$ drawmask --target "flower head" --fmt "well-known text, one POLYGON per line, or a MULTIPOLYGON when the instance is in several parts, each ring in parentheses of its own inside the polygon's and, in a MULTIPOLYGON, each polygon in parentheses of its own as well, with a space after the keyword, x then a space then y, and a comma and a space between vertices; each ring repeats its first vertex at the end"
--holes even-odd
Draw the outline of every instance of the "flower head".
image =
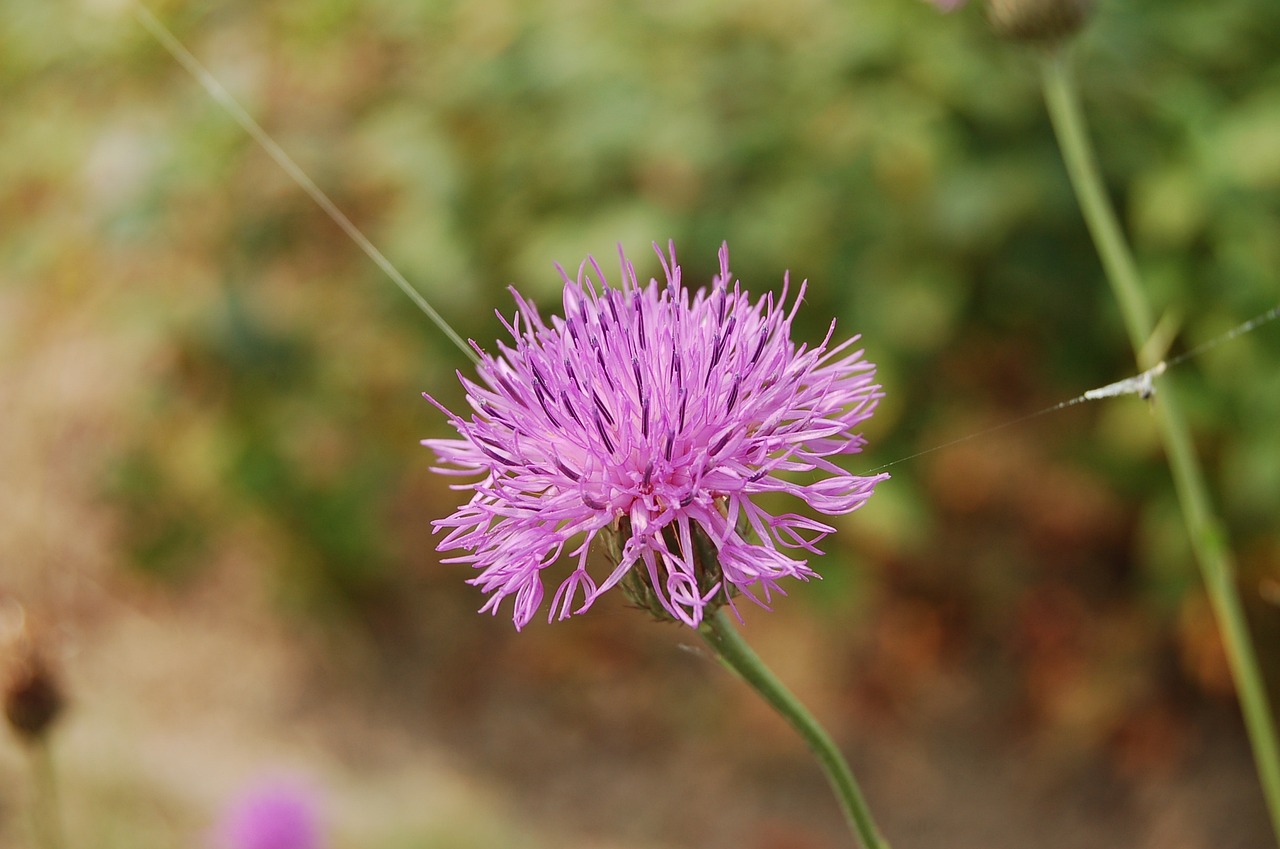
MULTIPOLYGON (((1013 41, 1052 46, 1068 39, 1080 31, 1091 15, 1095 0, 986 0, 985 5, 987 19, 998 36, 1013 41)), ((926 0, 945 14, 955 11, 965 4, 968 0, 926 0)))
POLYGON ((853 430, 871 414, 882 394, 871 365, 852 347, 857 337, 833 345, 834 322, 821 344, 810 348, 789 338, 804 284, 786 309, 787 290, 752 301, 730 274, 727 245, 720 248, 720 271, 708 289, 685 289, 672 246, 666 256, 655 246, 667 281, 641 285, 625 256, 621 256, 621 283, 612 288, 594 259, 582 263, 576 280, 564 272, 563 315, 546 320, 513 289, 518 312, 504 324, 514 340, 480 356, 479 383, 460 375, 473 413, 467 419, 443 409, 461 438, 423 440, 439 457, 439 473, 483 476, 477 483, 457 487, 474 493, 452 516, 435 521, 440 551, 462 551, 445 562, 471 563, 481 573, 470 581, 490 595, 482 610, 495 612, 503 599, 513 595, 516 628, 527 625, 544 599, 544 571, 567 553, 573 569, 553 593, 550 619, 582 612, 614 585, 641 591, 652 609, 696 628, 704 614, 740 592, 765 606, 784 578, 816 575, 801 554, 821 554, 815 543, 834 529, 824 523, 792 513, 772 514, 756 502, 767 493, 786 493, 827 515, 843 514, 863 504, 884 475, 858 478, 827 458, 860 450, 864 440, 853 430), (612 570, 594 576, 589 570, 588 552, 599 537, 612 570))
POLYGON ((321 849, 323 844, 315 796, 305 786, 288 781, 266 781, 248 788, 227 810, 214 835, 214 849, 321 849))
POLYGON ((25 742, 36 743, 48 736, 53 725, 67 705, 57 666, 51 660, 41 631, 33 626, 24 607, 15 600, 0 595, 0 701, 11 728, 25 742))
POLYGON ((1013 41, 1045 45, 1054 45, 1068 40, 1079 32, 1087 22, 1093 10, 1094 0, 986 0, 987 18, 997 35, 1013 41))

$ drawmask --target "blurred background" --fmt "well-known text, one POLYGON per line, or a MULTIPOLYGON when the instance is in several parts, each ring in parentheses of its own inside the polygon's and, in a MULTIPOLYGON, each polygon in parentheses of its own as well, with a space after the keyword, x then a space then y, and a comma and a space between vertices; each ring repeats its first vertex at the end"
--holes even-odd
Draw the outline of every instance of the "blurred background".
MULTIPOLYGON (((71 701, 53 739, 70 846, 201 847, 227 801, 259 777, 284 775, 313 788, 331 847, 821 848, 850 845, 821 773, 792 733, 703 654, 694 636, 609 600, 576 620, 514 633, 508 614, 482 616, 465 568, 438 564, 429 525, 459 502, 416 440, 449 432, 422 390, 459 409, 456 372, 469 364, 133 19, 126 0, 0 1, 0 596, 23 605, 71 701)), ((1136 372, 1115 308, 1070 191, 1039 96, 1035 54, 990 36, 979 7, 944 16, 920 0, 836 0, 610 3, 575 0, 289 0, 285 2, 157 3, 151 7, 465 336, 491 345, 512 283, 552 313, 559 274, 593 253, 611 270, 620 242, 645 277, 658 271, 649 243, 674 238, 688 281, 710 281, 721 240, 750 291, 777 289, 786 270, 811 282, 797 335, 816 342, 834 315, 843 334, 860 333, 887 393, 850 468, 863 471, 1035 411, 1136 372)), ((770 613, 746 609, 745 635, 841 740, 889 837, 900 847, 1255 847, 1271 840, 1231 683, 1146 405, 1131 397, 1073 408, 910 460, 829 540, 820 582, 799 586, 770 613)), ((1105 1, 1075 49, 1093 136, 1157 309, 1176 323, 1181 351, 1277 304, 1280 282, 1280 6, 1269 0, 1105 1)), ((1272 325, 1213 349, 1165 378, 1185 404, 1241 566, 1239 581, 1274 694, 1280 657, 1280 328, 1272 325)), ((0 846, 26 847, 31 787, 22 745, 0 734, 0 846)))

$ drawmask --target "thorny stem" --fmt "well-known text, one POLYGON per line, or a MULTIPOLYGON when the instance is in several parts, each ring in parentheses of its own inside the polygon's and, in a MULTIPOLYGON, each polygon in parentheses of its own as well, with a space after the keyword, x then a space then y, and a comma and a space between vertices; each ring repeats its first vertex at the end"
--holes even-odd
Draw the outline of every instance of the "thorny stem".
MULTIPOLYGON (((1273 829, 1280 839, 1280 756, 1274 717, 1249 632, 1235 578, 1236 567, 1224 530, 1213 511, 1204 476, 1175 396, 1164 391, 1154 398, 1154 411, 1193 548, 1219 626, 1235 684, 1273 829)), ((1043 64, 1044 96, 1072 184, 1121 311, 1140 368, 1147 369, 1155 364, 1145 361, 1144 348, 1153 331, 1152 312, 1141 286, 1138 271, 1100 177, 1066 56, 1059 54, 1048 57, 1043 64)))
POLYGON ((889 845, 881 835, 851 770, 831 737, 797 698, 783 685, 741 637, 722 608, 702 622, 698 632, 726 666, 744 680, 794 728, 811 748, 825 772, 845 814, 850 827, 865 849, 888 849, 889 845))

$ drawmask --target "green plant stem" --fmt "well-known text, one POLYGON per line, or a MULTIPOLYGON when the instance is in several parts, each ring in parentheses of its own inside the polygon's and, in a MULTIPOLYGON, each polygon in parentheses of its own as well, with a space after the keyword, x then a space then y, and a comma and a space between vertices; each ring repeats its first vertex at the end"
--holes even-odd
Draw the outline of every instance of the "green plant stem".
POLYGON ((31 764, 34 798, 32 808, 32 824, 36 849, 63 849, 64 845, 54 766, 50 744, 47 738, 42 737, 31 742, 28 747, 31 764))
MULTIPOLYGON (((1213 511, 1203 473, 1175 397, 1163 390, 1154 400, 1154 411, 1188 532, 1219 627, 1239 698, 1259 777, 1276 836, 1280 840, 1280 755, 1274 717, 1249 632, 1235 578, 1236 566, 1223 529, 1213 511)), ((1154 366, 1143 350, 1153 330, 1152 313, 1141 286, 1138 271, 1100 177, 1066 56, 1061 53, 1048 57, 1043 66, 1044 97, 1074 189, 1118 303, 1140 368, 1145 370, 1154 366)))
POLYGON ((736 631, 723 607, 700 625, 700 634, 725 665, 743 679, 795 729, 810 747, 822 766, 846 816, 851 829, 866 849, 888 849, 888 844, 880 834, 858 785, 846 761, 829 735, 804 706, 775 676, 736 631))

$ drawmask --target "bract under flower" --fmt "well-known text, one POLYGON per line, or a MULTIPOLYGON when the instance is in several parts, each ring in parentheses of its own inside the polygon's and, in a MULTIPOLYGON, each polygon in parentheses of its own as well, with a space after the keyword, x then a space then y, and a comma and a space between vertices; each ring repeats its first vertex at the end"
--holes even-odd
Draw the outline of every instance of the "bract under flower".
POLYGON ((546 320, 513 289, 518 311, 505 325, 513 341, 481 356, 478 383, 460 374, 473 415, 465 419, 440 406, 461 438, 423 440, 439 457, 441 474, 481 475, 479 482, 454 487, 474 494, 454 515, 435 521, 440 551, 462 551, 444 562, 469 563, 481 572, 471 582, 490 595, 482 610, 495 613, 502 599, 513 595, 516 628, 528 623, 544 600, 543 571, 568 553, 574 568, 553 594, 550 619, 581 612, 635 569, 668 615, 696 628, 712 601, 740 592, 765 606, 783 578, 814 576, 803 554, 821 554, 815 544, 834 528, 798 514, 771 514, 755 502, 763 493, 786 492, 826 515, 844 514, 862 505, 885 475, 858 477, 830 462, 831 455, 858 452, 865 440, 853 430, 870 416, 882 393, 854 338, 833 345, 834 321, 822 343, 811 348, 790 340, 791 323, 806 286, 784 310, 788 287, 752 302, 730 274, 727 245, 720 248, 720 271, 709 286, 692 293, 683 286, 673 246, 665 256, 655 244, 667 281, 640 285, 633 266, 621 256, 621 285, 611 288, 593 258, 583 263, 575 280, 564 272, 563 315, 546 320), (594 539, 624 529, 626 536, 607 575, 590 573, 588 556, 594 539), (721 576, 706 589, 693 540, 698 532, 714 544, 721 576))

